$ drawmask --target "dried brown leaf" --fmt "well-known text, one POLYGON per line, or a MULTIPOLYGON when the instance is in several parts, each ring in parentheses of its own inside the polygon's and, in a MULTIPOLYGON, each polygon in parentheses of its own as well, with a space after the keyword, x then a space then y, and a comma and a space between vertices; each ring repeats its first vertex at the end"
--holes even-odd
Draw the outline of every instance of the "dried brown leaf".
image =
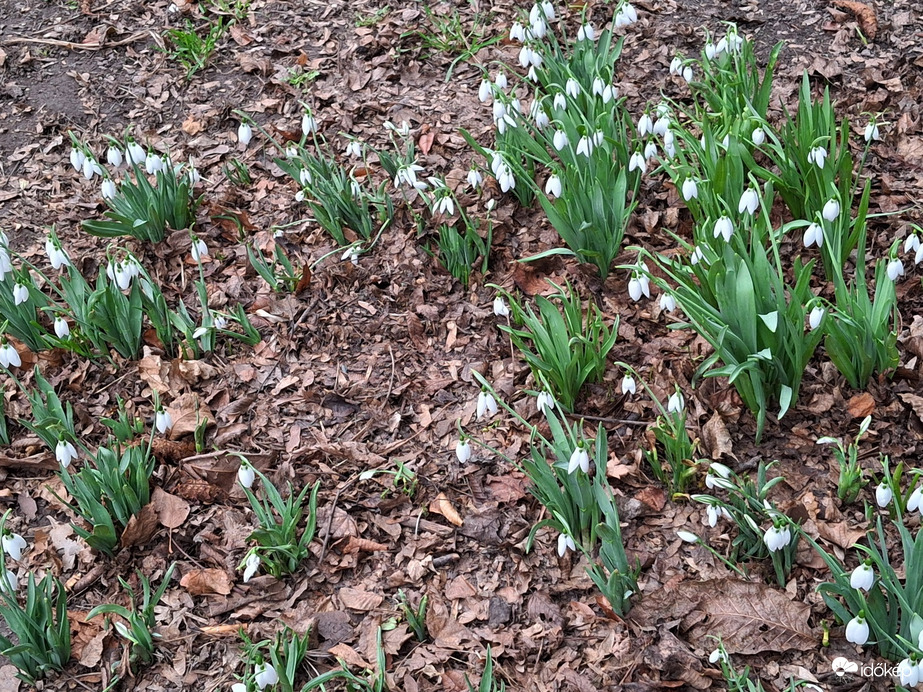
POLYGON ((157 530, 158 526, 158 519, 157 512, 152 503, 143 506, 139 513, 132 516, 129 520, 120 538, 120 545, 123 547, 145 544, 151 539, 157 530))
POLYGON ((847 402, 847 408, 851 417, 856 418, 864 418, 874 412, 875 408, 875 400, 868 392, 864 392, 853 397, 847 402))
POLYGON ((190 510, 190 506, 186 501, 179 497, 166 492, 159 488, 155 488, 150 505, 154 510, 161 525, 167 528, 174 529, 182 525, 188 517, 190 510))
POLYGON ((461 527, 465 522, 444 493, 440 493, 429 505, 429 511, 442 515, 452 524, 461 527))
POLYGON ((899 393, 898 396, 904 403, 910 405, 915 415, 923 422, 923 397, 914 394, 906 393, 899 393))
POLYGON ((854 0, 833 0, 833 4, 838 7, 849 10, 855 15, 863 33, 869 40, 874 40, 877 34, 878 26, 875 8, 865 4, 854 0))
POLYGON ((193 569, 182 576, 180 585, 193 595, 217 594, 224 595, 230 594, 232 589, 232 582, 225 570, 213 568, 193 569))
POLYGON ((733 450, 730 435, 723 420, 716 410, 711 418, 702 428, 702 438, 704 443, 710 454, 710 458, 714 460, 719 460, 726 455, 733 456, 733 450))
POLYGON ((372 552, 388 550, 389 546, 367 539, 350 536, 348 542, 341 552, 345 553, 372 552))
POLYGON ((383 602, 383 596, 370 592, 349 587, 343 587, 337 592, 340 600, 344 607, 355 610, 364 611, 368 611, 378 607, 383 602))

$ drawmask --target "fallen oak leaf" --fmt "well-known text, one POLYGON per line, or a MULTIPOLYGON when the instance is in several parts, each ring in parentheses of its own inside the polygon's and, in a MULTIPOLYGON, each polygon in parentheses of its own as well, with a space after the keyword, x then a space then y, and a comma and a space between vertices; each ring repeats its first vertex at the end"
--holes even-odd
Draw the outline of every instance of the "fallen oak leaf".
POLYGON ((188 503, 178 496, 167 493, 158 487, 154 489, 150 505, 156 513, 158 521, 165 527, 171 529, 177 528, 185 522, 190 512, 190 507, 188 503))
POLYGON ((193 569, 182 576, 179 584, 192 595, 201 595, 212 594, 227 595, 231 593, 233 583, 224 570, 215 568, 193 569))

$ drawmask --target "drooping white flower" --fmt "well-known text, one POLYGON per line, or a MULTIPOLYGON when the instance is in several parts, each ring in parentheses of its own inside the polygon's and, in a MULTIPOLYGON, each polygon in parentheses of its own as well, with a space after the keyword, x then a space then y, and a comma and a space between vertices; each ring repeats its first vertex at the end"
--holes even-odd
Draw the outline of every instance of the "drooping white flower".
POLYGON ((460 439, 456 444, 455 451, 457 459, 461 463, 466 463, 470 460, 472 453, 470 442, 466 439, 462 440, 460 439))
POLYGON ((881 139, 878 126, 874 122, 870 122, 866 127, 864 133, 864 138, 867 143, 871 143, 872 141, 876 141, 881 139))
POLYGON ((536 400, 536 407, 539 412, 544 413, 546 412, 546 408, 550 410, 555 408, 556 403, 554 397, 550 392, 544 391, 538 393, 536 400))
POLYGON ((791 540, 790 530, 787 526, 781 527, 773 525, 764 533, 764 542, 767 548, 771 552, 776 552, 788 546, 791 540))
POLYGON ((875 580, 875 573, 872 566, 863 562, 852 571, 850 578, 850 586, 854 589, 860 589, 869 592, 873 585, 875 580))
POLYGON ((822 147, 813 147, 808 153, 807 158, 808 164, 815 164, 819 169, 823 169, 826 157, 828 156, 828 152, 822 147))
POLYGON ((21 359, 18 352, 15 347, 4 339, 0 345, 0 366, 7 368, 12 367, 21 367, 21 359))
POLYGON ((700 246, 696 246, 693 251, 690 257, 690 264, 695 265, 700 262, 705 260, 705 255, 700 246))
POLYGON ((700 539, 697 535, 693 533, 688 531, 681 530, 677 531, 677 535, 682 541, 693 544, 698 543, 700 539))
POLYGON ((64 339, 68 337, 70 333, 69 326, 67 320, 60 316, 57 316, 54 321, 53 327, 56 335, 59 339, 64 339))
POLYGON ((483 181, 483 178, 479 170, 475 169, 471 169, 468 173, 466 178, 467 182, 472 188, 476 189, 480 187, 483 181))
POLYGON ((897 666, 897 673, 901 686, 908 688, 914 687, 918 684, 920 677, 920 670, 917 663, 908 658, 904 658, 897 666))
POLYGON ((566 133, 562 130, 556 130, 553 136, 552 142, 554 147, 557 151, 563 150, 569 143, 566 133))
POLYGON ((572 78, 568 78, 565 84, 565 93, 572 98, 576 99, 580 93, 581 89, 579 84, 576 80, 572 78))
POLYGON ((815 306, 811 311, 809 315, 809 325, 811 330, 817 329, 821 322, 825 314, 825 309, 820 306, 815 306))
POLYGON ((454 202, 452 195, 448 194, 441 197, 437 202, 435 206, 435 212, 445 215, 450 216, 454 215, 455 211, 454 202))
POLYGON ((730 219, 725 216, 721 216, 716 222, 714 227, 713 236, 714 238, 723 237, 725 242, 729 242, 734 232, 734 227, 730 219))
POLYGON ((71 147, 69 159, 71 164, 75 171, 79 173, 82 171, 84 162, 86 158, 85 152, 75 147, 71 147))
POLYGON ((621 383, 621 391, 623 395, 629 393, 633 395, 636 393, 636 382, 634 378, 630 375, 625 375, 621 383))
POLYGON ((892 281, 896 281, 899 277, 904 275, 904 269, 902 261, 897 258, 893 258, 888 264, 886 269, 888 278, 892 281))
POLYGON ((258 571, 261 562, 259 556, 255 553, 251 553, 246 560, 243 578, 244 583, 248 582, 256 573, 258 571))
POLYGON ((642 297, 642 286, 639 277, 633 277, 629 280, 628 287, 629 297, 636 302, 642 297))
POLYGON ((709 42, 704 45, 704 51, 707 59, 710 60, 714 59, 717 53, 716 44, 709 42))
POLYGON ((305 136, 309 135, 317 131, 317 122, 309 110, 303 115, 301 123, 302 131, 305 136))
POLYGON ((755 213, 759 206, 760 200, 759 195, 756 189, 750 187, 745 190, 741 196, 738 207, 738 212, 742 213, 746 210, 751 216, 755 213))
POLYGON ((669 312, 673 312, 676 308, 676 303, 675 299, 673 295, 668 293, 662 293, 659 302, 659 306, 662 311, 669 312))
POLYGON ((887 483, 883 482, 876 487, 875 496, 876 494, 876 501, 879 507, 884 508, 891 502, 893 495, 891 488, 887 483))
POLYGON ((153 175, 163 170, 163 159, 154 152, 153 151, 149 151, 146 156, 145 161, 145 170, 149 175, 153 175))
POLYGON ((825 204, 822 211, 822 215, 824 219, 831 222, 836 220, 840 213, 840 203, 835 199, 830 199, 825 204))
POLYGON ((559 557, 562 557, 566 554, 567 550, 576 551, 576 545, 572 538, 568 535, 561 533, 558 538, 557 549, 559 557))
POLYGON ((731 520, 731 516, 726 507, 714 505, 709 505, 706 509, 706 516, 704 523, 713 528, 716 526, 719 519, 723 518, 727 520, 731 520))
POLYGON ((345 153, 348 157, 353 158, 358 158, 362 156, 362 145, 359 141, 355 140, 351 140, 346 146, 345 153))
POLYGON ((691 199, 698 198, 698 193, 697 184, 695 180, 691 178, 687 178, 682 185, 682 196, 684 200, 688 202, 691 199))
POLYGON ((22 555, 22 551, 28 546, 25 540, 20 534, 11 533, 3 535, 0 539, 0 544, 2 544, 2 549, 12 560, 19 561, 22 555))
POLYGON ((579 443, 572 453, 569 461, 568 472, 570 474, 574 473, 578 468, 585 473, 589 473, 589 456, 582 443, 579 443))
POLYGON ((589 157, 592 153, 594 147, 592 139, 585 135, 579 139, 576 150, 577 155, 582 155, 589 157))
POLYGON ((657 157, 657 147, 654 141, 649 141, 645 146, 643 154, 646 160, 650 160, 657 157))
POLYGON ((693 69, 691 65, 684 65, 682 72, 682 78, 686 83, 690 83, 694 78, 694 73, 693 69))
POLYGON ((114 198, 117 194, 117 187, 115 181, 110 178, 105 178, 101 184, 101 197, 106 200, 114 198))
POLYGON ((912 251, 916 252, 921 247, 921 243, 919 237, 916 233, 910 233, 905 240, 903 246, 903 253, 907 253, 912 251))
POLYGON ((486 414, 488 419, 497 413, 498 409, 496 401, 490 392, 484 391, 482 390, 478 396, 476 406, 476 417, 478 421, 486 414))
POLYGON ((14 284, 12 293, 14 302, 14 305, 19 305, 25 303, 29 298, 29 291, 26 285, 19 282, 14 284))
POLYGON ((492 94, 492 85, 489 79, 483 79, 480 84, 478 94, 479 99, 482 103, 486 103, 490 98, 492 94))
POLYGON ((55 453, 57 461, 65 468, 69 466, 73 459, 76 459, 78 455, 77 451, 73 444, 66 440, 62 439, 57 442, 55 453))
POLYGON ((126 152, 126 159, 131 164, 140 165, 146 162, 146 153, 144 148, 134 140, 130 140, 127 145, 126 152))
POLYGON ((504 300, 501 296, 497 296, 494 300, 493 305, 493 311, 495 315, 499 317, 508 317, 510 314, 510 310, 508 306, 504 300))
POLYGON ((192 243, 191 250, 191 256, 194 262, 199 262, 204 257, 208 255, 208 247, 204 240, 200 238, 195 238, 192 243))
POLYGON ((246 147, 247 147, 252 139, 253 133, 252 128, 247 122, 241 122, 237 131, 237 138, 239 143, 246 147))
POLYGON ((921 509, 921 501, 923 501, 923 488, 917 486, 908 499, 906 506, 907 510, 910 511, 921 509))
POLYGON ((171 414, 166 409, 160 408, 155 412, 155 426, 158 432, 162 434, 173 427, 173 422, 171 414))
POLYGON ((524 26, 519 22, 515 22, 512 26, 510 30, 509 37, 511 41, 516 40, 523 43, 526 39, 524 26))
POLYGON ((848 621, 845 632, 847 641, 857 645, 862 646, 868 641, 870 631, 869 626, 864 617, 864 612, 860 611, 860 615, 848 621))
POLYGON ((712 462, 709 467, 705 482, 707 488, 712 489, 720 488, 727 489, 733 487, 733 483, 729 479, 732 474, 732 470, 725 465, 718 462, 712 462))
POLYGON ((254 468, 248 463, 242 463, 240 464, 237 474, 238 481, 243 488, 251 489, 256 477, 254 468))
POLYGON ((562 185, 559 176, 552 174, 548 179, 544 188, 546 193, 555 197, 556 198, 560 198, 562 191, 562 185))
POLYGON ((637 169, 643 175, 646 171, 646 160, 644 156, 641 152, 634 152, 629 160, 628 171, 631 172, 637 169))
POLYGON ((585 41, 583 40, 591 41, 595 39, 595 30, 591 24, 587 23, 582 25, 578 28, 577 37, 577 41, 585 41))
POLYGON ((678 75, 681 73, 683 65, 683 60, 679 56, 675 56, 672 60, 669 67, 669 73, 672 75, 678 75))
POLYGON ((753 130, 751 135, 751 139, 754 145, 758 147, 764 143, 765 139, 765 133, 762 128, 758 127, 753 130))
POLYGON ((648 113, 644 113, 640 118, 637 125, 638 136, 643 137, 653 132, 653 123, 652 119, 648 113))
POLYGON ((15 573, 6 569, 5 574, 0 574, 0 590, 12 596, 18 591, 19 585, 19 580, 15 573))
POLYGON ((803 243, 806 248, 810 247, 815 243, 819 249, 822 247, 824 239, 823 228, 820 224, 815 223, 811 223, 806 230, 803 237, 803 243))
POLYGON ((668 399, 667 409, 668 413, 678 413, 683 411, 685 404, 683 396, 681 392, 675 391, 668 399))
POLYGON ((123 153, 117 146, 110 146, 107 150, 107 163, 116 168, 122 165, 123 161, 123 153))
POLYGON ((500 89, 506 89, 508 85, 508 81, 506 76, 504 72, 499 71, 495 77, 494 84, 500 89))

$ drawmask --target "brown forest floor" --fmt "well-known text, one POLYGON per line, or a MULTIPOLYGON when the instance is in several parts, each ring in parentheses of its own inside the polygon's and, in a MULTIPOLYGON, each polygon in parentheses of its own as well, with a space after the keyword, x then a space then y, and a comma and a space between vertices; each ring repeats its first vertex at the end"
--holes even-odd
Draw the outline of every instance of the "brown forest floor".
MULTIPOLYGON (((656 416, 649 400, 620 396, 616 367, 578 403, 579 412, 604 419, 610 438, 609 476, 619 501, 628 549, 644 566, 635 607, 623 621, 606 618, 582 563, 556 557, 554 537, 544 531, 528 555, 522 543, 541 511, 518 472, 482 451, 465 467, 455 461, 456 420, 514 458, 528 449, 521 430, 501 416, 484 429, 473 421, 477 369, 520 411, 534 417, 528 371, 496 328, 489 282, 530 294, 544 289, 543 277, 571 281, 621 325, 613 357, 633 364, 664 398, 678 382, 690 404, 689 431, 701 440, 700 453, 745 471, 775 458, 785 479, 775 498, 843 555, 866 521, 858 504, 841 509, 836 497, 836 464, 817 436, 850 437, 867 412, 875 416, 865 462, 875 471, 879 451, 915 465, 923 449, 921 283, 914 271, 899 284, 901 371, 857 393, 819 355, 807 370, 799 406, 753 445, 754 421, 724 380, 689 381, 707 346, 688 332, 670 332, 654 301, 629 302, 624 271, 601 283, 594 273, 560 257, 524 266, 514 261, 560 242, 540 213, 488 189, 479 201, 465 188, 464 175, 476 158, 457 132, 463 126, 489 145, 491 112, 476 100, 482 65, 515 60, 515 47, 505 42, 482 51, 443 81, 453 55, 424 51, 407 32, 428 27, 422 4, 392 4, 377 24, 357 26, 383 6, 375 3, 252 1, 248 18, 223 38, 208 68, 185 83, 182 69, 157 49, 164 30, 201 17, 202 6, 167 2, 0 0, 0 225, 21 254, 41 262, 45 227, 53 225, 86 276, 94 276, 107 244, 80 231, 78 221, 99 215, 98 182, 88 183, 70 169, 68 129, 100 148, 103 134, 121 135, 126 126, 182 161, 193 156, 206 181, 197 229, 211 248, 205 271, 214 308, 242 302, 264 337, 256 348, 222 347, 198 364, 183 364, 150 347, 140 361, 109 365, 54 351, 36 356, 45 374, 73 406, 88 445, 105 439, 99 419, 114 413, 117 395, 150 420, 152 387, 180 409, 195 397, 215 416, 207 454, 196 456, 188 436, 160 446, 156 485, 188 505, 188 519, 104 560, 76 541, 66 512, 52 494, 54 459, 33 436, 14 424, 14 446, 0 457, 0 509, 14 508, 13 528, 32 545, 19 570, 52 571, 67 583, 76 643, 70 667, 45 682, 45 689, 102 689, 122 651, 118 638, 82 621, 81 613, 120 596, 117 579, 139 568, 157 580, 174 559, 179 570, 157 613, 163 638, 156 661, 124 689, 228 689, 241 669, 236 629, 246 627, 252 639, 269 636, 284 622, 301 631, 313 625, 317 653, 334 648, 356 665, 374 661, 376 626, 397 615, 395 592, 429 596, 429 643, 417 644, 403 624, 385 634, 389 679, 393 690, 464 690, 463 674, 478 676, 489 643, 509 689, 562 690, 706 688, 724 683, 706 658, 713 647, 701 587, 748 606, 719 561, 676 538, 676 528, 692 527, 720 549, 729 536, 702 527, 703 506, 671 501, 640 463, 646 423, 656 416), (237 108, 276 133, 298 134, 302 100, 313 108, 323 133, 342 147, 341 131, 383 145, 385 120, 410 122, 427 174, 443 173, 477 215, 492 193, 499 201, 490 271, 464 290, 421 249, 410 217, 402 216, 357 267, 334 256, 321 263, 300 295, 273 295, 250 267, 235 228, 210 217, 235 213, 262 248, 271 246, 274 227, 286 227, 278 240, 292 256, 311 261, 334 249, 257 137, 246 152, 236 146, 237 108), (237 570, 254 520, 234 479, 235 460, 223 450, 241 451, 278 482, 321 483, 318 539, 302 571, 281 581, 262 574, 244 585, 237 570), (413 496, 390 490, 390 475, 359 481, 362 470, 395 468, 402 461, 420 480, 413 496), (249 164, 255 182, 247 189, 231 188, 220 166, 237 155, 249 164), (216 593, 197 595, 180 576, 207 575, 216 593), (319 73, 302 91, 285 82, 292 69, 319 73)), ((723 21, 736 21, 764 55, 775 41, 785 41, 774 103, 792 108, 802 70, 831 88, 839 114, 852 116, 858 138, 867 112, 884 112, 883 141, 872 147, 873 212, 892 212, 923 199, 923 2, 877 0, 877 38, 863 46, 854 14, 821 1, 763 2, 637 1, 640 22, 628 30, 618 83, 636 113, 648 99, 685 93, 667 74, 674 53, 694 54, 723 21)), ((831 678, 830 662, 838 654, 865 661, 834 626, 829 649, 821 648, 822 621, 833 618, 813 589, 827 573, 807 551, 783 593, 793 609, 779 615, 816 645, 783 652, 763 650, 752 640, 733 661, 753 665, 769 688, 781 689, 790 675, 859 690, 869 681, 831 678)), ((671 185, 649 175, 627 244, 666 247, 664 227, 688 234, 689 219, 671 185)), ((194 305, 188 234, 178 233, 156 248, 128 242, 169 295, 194 305)), ((484 13, 488 35, 507 34, 515 7, 458 2, 467 22, 484 13)), ((883 251, 921 212, 872 220, 874 247, 883 251)), ((9 417, 29 415, 25 397, 7 387, 9 417)), ((598 2, 591 10, 597 27, 611 18, 611 6, 598 2)), ((0 669, 0 691, 18 689, 8 665, 0 669)), ((335 664, 331 657, 315 662, 321 672, 335 664)))

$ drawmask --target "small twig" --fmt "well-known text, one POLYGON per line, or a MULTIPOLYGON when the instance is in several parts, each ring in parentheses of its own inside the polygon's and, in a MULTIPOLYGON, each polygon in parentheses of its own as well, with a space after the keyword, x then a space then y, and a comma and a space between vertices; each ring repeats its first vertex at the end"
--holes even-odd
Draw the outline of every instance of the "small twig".
POLYGON ((138 32, 122 40, 113 42, 103 41, 105 42, 79 43, 54 39, 33 38, 25 37, 13 37, 3 41, 3 45, 22 44, 35 44, 48 45, 65 48, 72 50, 100 50, 103 48, 124 46, 134 42, 148 35, 148 32, 138 32))
POLYGON ((567 416, 572 419, 584 419, 607 423, 617 423, 629 425, 644 426, 650 425, 650 422, 641 420, 635 420, 621 419, 606 417, 595 416, 586 414, 572 414, 568 413, 567 416))

